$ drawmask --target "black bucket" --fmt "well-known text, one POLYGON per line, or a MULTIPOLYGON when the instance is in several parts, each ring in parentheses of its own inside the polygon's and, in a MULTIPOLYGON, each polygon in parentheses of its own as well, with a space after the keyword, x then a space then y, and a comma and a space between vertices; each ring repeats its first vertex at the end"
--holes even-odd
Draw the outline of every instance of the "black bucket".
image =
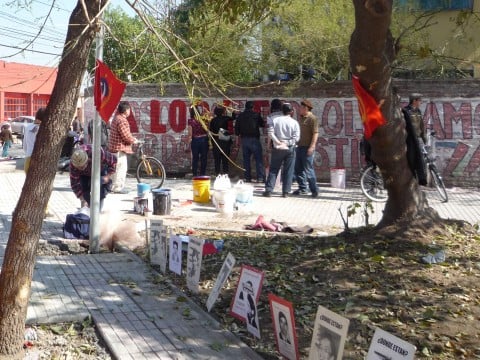
POLYGON ((152 189, 153 199, 153 215, 170 215, 171 211, 171 193, 170 189, 152 189))

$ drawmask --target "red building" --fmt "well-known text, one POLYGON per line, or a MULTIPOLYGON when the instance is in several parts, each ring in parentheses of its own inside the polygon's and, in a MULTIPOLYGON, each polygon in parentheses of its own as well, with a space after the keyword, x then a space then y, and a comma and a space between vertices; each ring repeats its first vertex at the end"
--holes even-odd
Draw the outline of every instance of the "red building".
POLYGON ((34 115, 38 108, 46 106, 50 98, 56 78, 58 70, 57 68, 0 61, 0 122, 23 115, 34 115))

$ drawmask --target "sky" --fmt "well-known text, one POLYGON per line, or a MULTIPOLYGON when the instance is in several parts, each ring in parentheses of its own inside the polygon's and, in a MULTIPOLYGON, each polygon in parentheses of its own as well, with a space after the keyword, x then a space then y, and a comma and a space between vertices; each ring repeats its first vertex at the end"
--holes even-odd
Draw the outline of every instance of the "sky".
MULTIPOLYGON (((76 5, 77 0, 0 0, 0 60, 8 62, 15 62, 36 65, 54 67, 58 65, 63 48, 67 30, 69 18, 76 5), (50 17, 45 21, 50 10, 50 17), (28 5, 22 7, 19 3, 28 5), (51 3, 55 4, 52 10, 51 3), (25 46, 26 50, 22 51, 25 46)), ((111 0, 112 6, 121 6, 129 15, 134 13, 123 0, 111 0)))

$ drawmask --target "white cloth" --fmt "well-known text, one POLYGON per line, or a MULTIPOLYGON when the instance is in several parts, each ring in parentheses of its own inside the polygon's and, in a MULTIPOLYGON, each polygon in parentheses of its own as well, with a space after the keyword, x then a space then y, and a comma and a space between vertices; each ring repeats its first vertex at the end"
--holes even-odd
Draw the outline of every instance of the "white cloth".
POLYGON ((114 192, 122 190, 125 186, 125 182, 128 168, 127 154, 123 152, 118 152, 114 154, 117 156, 116 172, 112 175, 112 191, 114 192))
POLYGON ((36 138, 38 131, 39 125, 34 123, 32 123, 27 125, 24 129, 23 148, 25 152, 25 156, 27 157, 31 157, 36 139, 36 138))

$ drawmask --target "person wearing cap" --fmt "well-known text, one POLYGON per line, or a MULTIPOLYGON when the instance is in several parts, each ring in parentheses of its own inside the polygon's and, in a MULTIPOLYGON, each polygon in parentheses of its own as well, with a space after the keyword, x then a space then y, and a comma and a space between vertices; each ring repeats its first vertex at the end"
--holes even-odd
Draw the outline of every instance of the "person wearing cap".
POLYGON ((308 99, 302 100, 299 112, 300 116, 299 122, 300 130, 300 139, 297 144, 296 153, 294 176, 298 183, 299 188, 292 193, 295 195, 307 195, 309 190, 313 198, 318 197, 318 190, 315 172, 313 164, 316 144, 318 139, 318 121, 315 115, 311 111, 313 108, 312 104, 308 99))
POLYGON ((280 168, 282 168, 282 196, 287 197, 290 192, 293 179, 295 159, 295 148, 300 136, 300 128, 298 122, 292 118, 293 110, 292 104, 287 103, 282 104, 282 111, 283 115, 273 118, 272 124, 268 129, 268 136, 272 141, 273 147, 271 155, 270 168, 264 191, 262 196, 270 197, 275 185, 280 168))
MULTIPOLYGON (((77 198, 79 198, 83 205, 90 206, 91 173, 92 173, 92 145, 83 145, 74 151, 70 159, 70 181, 71 187, 77 198)), ((111 176, 116 172, 117 159, 115 155, 105 150, 101 149, 100 169, 101 167, 100 176, 101 181, 100 192, 100 211, 103 207, 103 201, 110 189, 112 183, 111 176)))
MULTIPOLYGON (((260 128, 264 128, 264 121, 260 114, 254 111, 254 101, 247 101, 245 104, 245 110, 237 116, 235 123, 235 133, 240 139, 242 149, 243 165, 245 169, 245 182, 252 182, 251 167, 251 157, 253 156, 255 160, 257 182, 265 183, 265 173, 263 159, 263 152, 260 140, 260 128)), ((237 146, 239 142, 237 137, 237 146)))
POLYGON ((128 166, 127 154, 133 154, 132 145, 137 143, 137 139, 131 134, 130 127, 128 120, 131 111, 129 103, 125 101, 121 101, 118 106, 116 114, 110 125, 110 132, 108 140, 108 151, 116 155, 117 159, 117 169, 112 178, 112 192, 114 193, 125 194, 129 192, 125 187, 125 184, 128 166))
POLYGON ((417 138, 421 138, 425 144, 427 144, 427 140, 425 132, 425 127, 421 111, 419 107, 422 99, 422 95, 418 93, 412 93, 409 97, 409 103, 404 109, 410 116, 410 121, 417 138))

